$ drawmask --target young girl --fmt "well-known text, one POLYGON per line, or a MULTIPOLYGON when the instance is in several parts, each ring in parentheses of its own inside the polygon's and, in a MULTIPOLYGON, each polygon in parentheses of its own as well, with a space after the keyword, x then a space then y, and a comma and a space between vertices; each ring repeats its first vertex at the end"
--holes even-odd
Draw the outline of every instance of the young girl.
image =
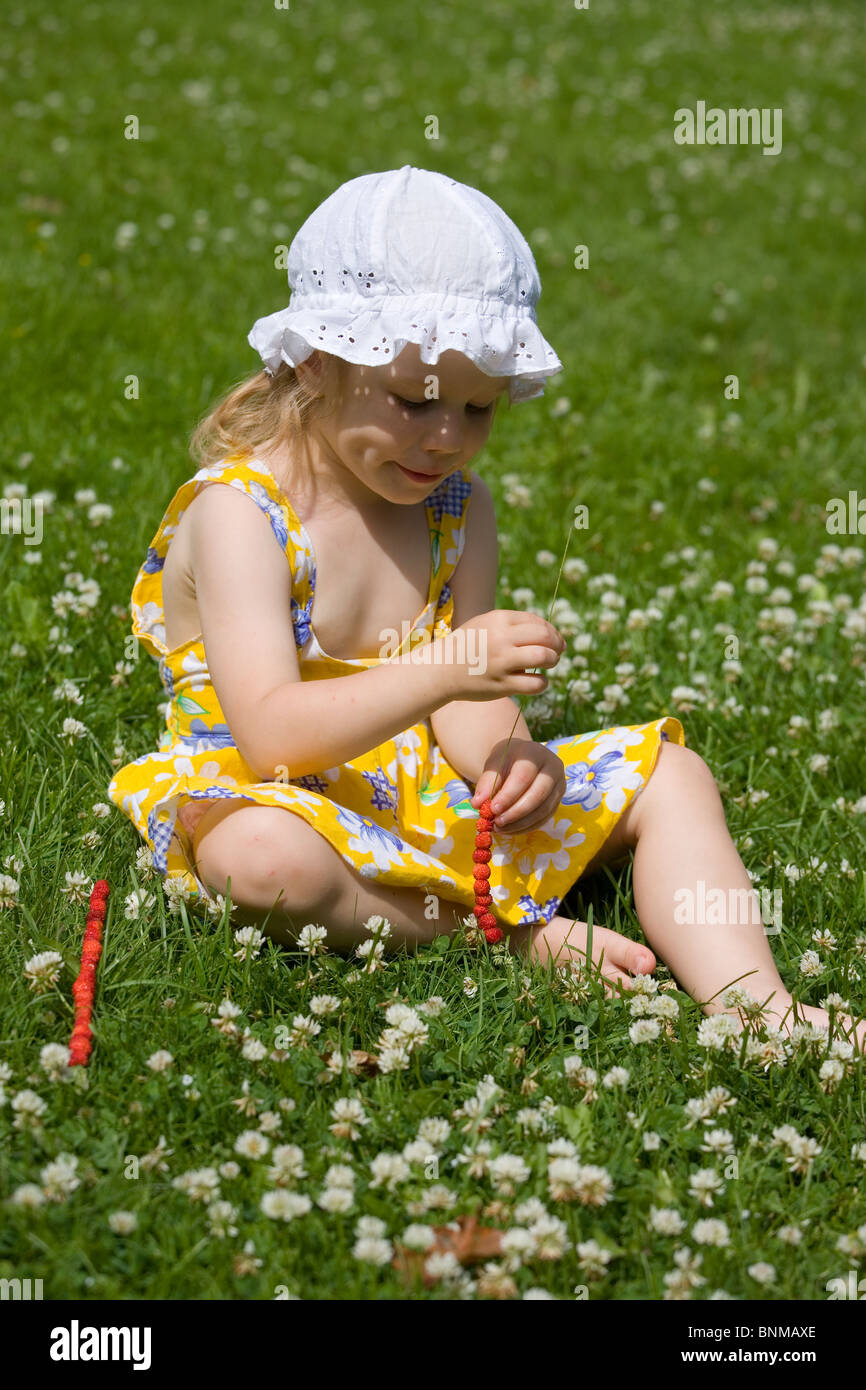
MULTIPOLYGON (((108 793, 144 837, 166 882, 192 897, 231 893, 234 918, 290 943, 308 922, 326 926, 331 948, 351 953, 374 915, 390 922, 389 950, 428 941, 472 913, 475 827, 483 800, 493 795, 492 910, 515 952, 560 964, 585 960, 586 926, 559 913, 561 899, 580 876, 633 854, 636 910, 651 949, 596 926, 592 953, 611 988, 655 969, 657 953, 707 1012, 735 1011, 738 999, 724 992, 735 980, 766 1007, 765 1021, 791 1031, 793 1003, 776 969, 750 881, 728 832, 715 781, 673 717, 535 742, 512 697, 543 692, 566 643, 539 615, 495 608, 498 539, 490 490, 470 465, 487 441, 498 403, 535 398, 562 364, 537 328, 535 308, 542 288, 530 248, 513 222, 483 193, 439 174, 408 166, 349 180, 312 213, 292 243, 288 259, 291 304, 256 323, 249 337, 266 368, 232 392, 197 429, 191 448, 204 465, 175 493, 134 583, 131 606, 134 633, 156 658, 169 703, 160 748, 117 771, 108 793), (675 920, 683 889, 706 899, 716 889, 747 910, 719 923, 684 925, 675 920)), ((824 1010, 798 1006, 799 1015, 825 1027, 824 1010)))

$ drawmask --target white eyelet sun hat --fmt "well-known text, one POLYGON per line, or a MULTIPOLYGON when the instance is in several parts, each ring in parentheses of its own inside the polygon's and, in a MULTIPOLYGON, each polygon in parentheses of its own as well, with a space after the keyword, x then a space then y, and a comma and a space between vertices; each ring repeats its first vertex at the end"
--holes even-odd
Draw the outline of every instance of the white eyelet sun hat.
POLYGON ((562 364, 537 327, 535 308, 542 289, 532 252, 518 228, 497 204, 481 191, 441 174, 406 165, 399 169, 359 176, 344 183, 312 212, 292 240, 287 262, 290 305, 256 321, 247 339, 272 375, 283 361, 295 367, 317 348, 356 364, 375 365, 394 360, 409 342, 418 345, 422 363, 435 364, 443 351, 459 350, 488 375, 512 377, 508 390, 513 403, 542 395, 546 379, 562 370, 562 364))

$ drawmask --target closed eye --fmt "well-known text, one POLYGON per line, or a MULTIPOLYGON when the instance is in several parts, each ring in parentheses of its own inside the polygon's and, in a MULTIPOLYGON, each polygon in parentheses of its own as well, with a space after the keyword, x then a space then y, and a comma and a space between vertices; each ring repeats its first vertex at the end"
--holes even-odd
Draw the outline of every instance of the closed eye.
MULTIPOLYGON (((411 410, 420 410, 433 402, 427 399, 420 401, 411 401, 391 393, 393 400, 402 406, 411 410)), ((490 411, 494 407, 492 402, 485 406, 476 406, 471 404, 467 404, 466 409, 474 414, 484 414, 490 411)))

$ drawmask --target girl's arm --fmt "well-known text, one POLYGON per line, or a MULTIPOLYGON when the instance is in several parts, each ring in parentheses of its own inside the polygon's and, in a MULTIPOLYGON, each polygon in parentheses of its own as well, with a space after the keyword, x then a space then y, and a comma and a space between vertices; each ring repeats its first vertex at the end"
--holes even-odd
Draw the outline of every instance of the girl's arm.
MULTIPOLYGON (((516 720, 518 705, 510 696, 483 702, 454 700, 435 709, 430 717, 434 736, 446 759, 465 780, 476 784, 492 747, 513 732, 514 738, 533 739, 522 713, 516 720)), ((467 516, 467 529, 463 552, 450 582, 454 605, 452 629, 495 608, 498 565, 498 545, 495 510, 491 493, 485 482, 476 473, 472 473, 472 497, 467 516)))
MULTIPOLYGON (((261 780, 286 780, 318 772, 351 760, 401 732, 459 693, 464 673, 452 664, 386 663, 348 676, 301 681, 292 623, 290 568, 263 512, 238 489, 214 485, 203 488, 189 506, 190 544, 198 614, 211 678, 228 725, 242 757, 261 780)), ((430 655, 432 643, 421 650, 430 655)))

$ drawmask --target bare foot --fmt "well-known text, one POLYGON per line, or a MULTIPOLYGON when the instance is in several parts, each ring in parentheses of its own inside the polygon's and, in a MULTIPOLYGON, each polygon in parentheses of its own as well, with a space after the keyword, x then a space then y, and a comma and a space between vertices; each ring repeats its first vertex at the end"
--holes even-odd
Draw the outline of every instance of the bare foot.
MULTIPOLYGON (((825 1030, 831 1028, 831 1016, 825 1009, 797 1001, 783 988, 774 989, 770 984, 762 993, 753 985, 749 992, 760 1003, 767 1001, 763 1013, 755 1016, 755 1024, 763 1023, 789 1036, 798 1024, 808 1023, 825 1030)), ((832 1026, 832 1040, 839 1038, 852 1042, 857 1052, 866 1053, 866 1019, 855 1020, 849 1015, 834 1011, 832 1026)), ((727 1012, 746 1021, 750 1011, 735 1007, 725 1008, 721 1001, 722 996, 705 1007, 705 1013, 727 1012)))
MULTIPOLYGON (((532 959, 561 966, 586 964, 587 923, 555 915, 549 922, 531 926, 527 929, 512 930, 511 937, 520 953, 532 959)), ((631 987, 631 975, 651 973, 657 966, 656 957, 650 949, 610 929, 594 924, 592 935, 592 960, 601 970, 602 981, 610 993, 631 987)))

